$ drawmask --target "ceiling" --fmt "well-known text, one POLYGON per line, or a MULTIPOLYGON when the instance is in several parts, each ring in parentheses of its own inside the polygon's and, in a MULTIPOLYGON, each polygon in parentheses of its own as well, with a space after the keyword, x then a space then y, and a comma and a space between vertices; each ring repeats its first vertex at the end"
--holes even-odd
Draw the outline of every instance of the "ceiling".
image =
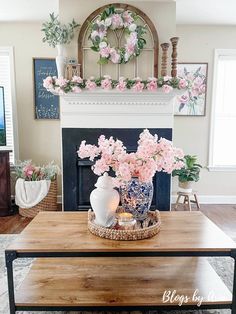
POLYGON ((190 24, 213 25, 236 25, 236 0, 176 0, 176 9, 177 13, 176 16, 177 24, 190 24))
MULTIPOLYGON (((176 16, 177 24, 190 24, 213 25, 236 25, 236 0, 164 0, 134 0, 137 1, 172 2, 176 2, 176 16)), ((48 18, 49 13, 54 12, 58 14, 59 0, 0 0, 0 21, 41 21, 48 18)), ((87 0, 91 2, 96 0, 87 0)), ((124 2, 124 0, 120 0, 120 2, 124 2)))
POLYGON ((53 12, 58 13, 58 0, 0 0, 0 22, 3 21, 9 22, 12 21, 41 21, 47 19, 49 14, 53 12))

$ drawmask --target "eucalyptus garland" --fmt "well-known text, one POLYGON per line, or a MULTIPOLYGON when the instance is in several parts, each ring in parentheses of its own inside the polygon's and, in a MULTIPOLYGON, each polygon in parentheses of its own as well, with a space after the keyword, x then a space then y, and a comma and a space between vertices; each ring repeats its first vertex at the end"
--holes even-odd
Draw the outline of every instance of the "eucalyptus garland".
POLYGON ((138 25, 134 22, 139 18, 136 14, 128 10, 119 9, 114 7, 115 6, 111 6, 106 8, 98 18, 91 25, 91 32, 89 38, 92 43, 91 49, 99 53, 100 57, 98 63, 102 64, 106 64, 109 60, 113 63, 118 64, 124 64, 128 62, 133 58, 139 56, 147 41, 142 37, 146 32, 145 26, 138 25), (126 41, 124 47, 119 48, 111 47, 107 35, 109 29, 114 30, 124 30, 126 41))

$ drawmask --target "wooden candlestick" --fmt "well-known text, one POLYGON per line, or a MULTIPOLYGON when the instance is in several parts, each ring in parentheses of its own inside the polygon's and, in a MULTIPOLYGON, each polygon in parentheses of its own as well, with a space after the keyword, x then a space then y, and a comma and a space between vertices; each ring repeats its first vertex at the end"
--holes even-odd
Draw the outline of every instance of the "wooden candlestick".
POLYGON ((162 56, 161 71, 161 76, 166 76, 167 74, 167 62, 168 56, 167 54, 169 46, 169 43, 163 43, 161 44, 162 52, 162 56))
POLYGON ((172 65, 171 74, 172 77, 176 77, 177 75, 177 46, 179 38, 178 37, 174 37, 170 39, 170 40, 172 44, 172 53, 171 58, 172 56, 172 60, 171 67, 172 65))

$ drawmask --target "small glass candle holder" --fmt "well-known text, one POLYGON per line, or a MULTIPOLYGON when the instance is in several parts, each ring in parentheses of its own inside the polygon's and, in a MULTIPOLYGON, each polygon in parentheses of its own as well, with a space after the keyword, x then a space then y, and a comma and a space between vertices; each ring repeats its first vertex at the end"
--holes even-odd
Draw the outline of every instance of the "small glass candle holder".
POLYGON ((123 212, 124 213, 119 213, 118 216, 118 225, 124 230, 133 230, 135 227, 136 221, 131 213, 123 212))

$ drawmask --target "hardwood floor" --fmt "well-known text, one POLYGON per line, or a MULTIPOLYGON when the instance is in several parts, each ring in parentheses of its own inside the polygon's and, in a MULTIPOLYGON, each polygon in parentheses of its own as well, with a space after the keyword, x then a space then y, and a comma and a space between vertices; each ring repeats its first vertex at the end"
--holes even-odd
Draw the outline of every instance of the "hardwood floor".
MULTIPOLYGON (((227 234, 236 241, 236 205, 201 205, 201 211, 227 234)), ((30 218, 21 217, 18 213, 16 215, 5 217, 0 217, 0 234, 15 234, 19 233, 29 224, 32 219, 30 218)), ((179 206, 178 210, 187 210, 183 206, 179 206)), ((193 205, 193 210, 197 210, 196 209, 193 205)))

